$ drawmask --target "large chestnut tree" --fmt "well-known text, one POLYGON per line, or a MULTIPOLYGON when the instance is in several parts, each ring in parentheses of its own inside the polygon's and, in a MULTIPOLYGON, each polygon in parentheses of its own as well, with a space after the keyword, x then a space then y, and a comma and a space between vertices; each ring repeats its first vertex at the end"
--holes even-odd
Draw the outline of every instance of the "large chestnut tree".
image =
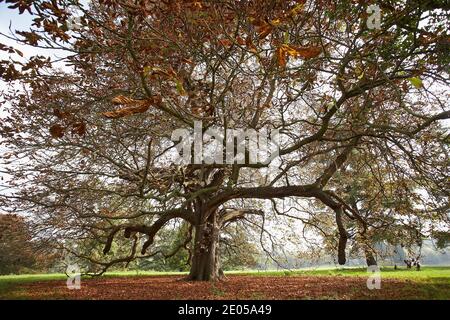
POLYGON ((0 127, 2 143, 7 150, 2 156, 2 168, 9 191, 1 197, 4 210, 25 212, 32 218, 37 236, 53 239, 52 243, 101 266, 100 273, 115 263, 126 263, 136 258, 172 254, 157 249, 158 232, 174 221, 182 220, 190 225, 184 246, 193 243, 189 278, 193 280, 214 280, 220 277, 219 244, 221 229, 237 220, 264 221, 269 211, 294 216, 296 207, 280 210, 279 200, 309 201, 310 209, 298 216, 305 224, 321 228, 316 212, 324 212, 333 222, 332 228, 338 236, 336 248, 339 263, 346 263, 346 247, 350 228, 363 237, 378 224, 369 219, 351 191, 351 177, 359 182, 357 196, 365 196, 364 206, 377 196, 371 190, 382 190, 396 197, 393 210, 381 210, 386 204, 375 203, 378 215, 402 220, 402 213, 448 228, 448 133, 444 120, 450 118, 448 104, 448 23, 444 1, 377 1, 381 14, 380 25, 369 9, 370 1, 310 1, 244 0, 188 1, 94 0, 84 4, 77 0, 4 0, 12 10, 32 15, 33 23, 29 30, 15 30, 4 36, 35 48, 59 50, 58 60, 35 55, 25 62, 17 57, 22 53, 9 45, 0 45, 11 57, 0 63, 0 77, 10 84, 2 93, 4 114, 0 127), (269 163, 207 163, 175 164, 173 158, 177 143, 171 140, 172 131, 180 128, 193 129, 195 121, 202 121, 203 128, 278 129, 281 135, 279 155, 269 163), (124 237, 129 243, 129 250, 113 250, 115 242, 124 237), (103 252, 93 249, 102 244, 103 252))

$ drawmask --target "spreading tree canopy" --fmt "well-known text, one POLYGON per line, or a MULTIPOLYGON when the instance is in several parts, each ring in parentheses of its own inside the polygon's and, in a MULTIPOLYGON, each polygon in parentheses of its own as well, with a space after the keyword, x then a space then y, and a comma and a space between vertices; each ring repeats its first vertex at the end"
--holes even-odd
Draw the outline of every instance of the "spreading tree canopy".
POLYGON ((11 56, 0 63, 0 77, 11 85, 2 90, 4 116, 0 125, 2 144, 8 151, 2 155, 2 168, 9 191, 2 196, 2 209, 31 215, 36 236, 50 238, 53 244, 102 267, 91 272, 102 272, 115 263, 126 263, 136 258, 171 254, 155 247, 159 231, 176 219, 190 224, 185 238, 193 238, 190 280, 214 280, 220 276, 219 243, 221 229, 237 221, 264 222, 269 211, 301 219, 308 226, 333 238, 337 234, 336 253, 340 264, 345 264, 347 239, 354 236, 369 253, 369 235, 381 228, 435 226, 448 231, 448 134, 444 120, 450 118, 448 103, 449 28, 445 1, 377 1, 378 8, 367 11, 372 1, 246 0, 187 1, 93 0, 87 4, 77 0, 4 0, 12 10, 32 15, 33 23, 29 30, 13 30, 6 37, 35 48, 57 50, 57 59, 36 55, 24 62, 16 48, 2 44, 0 48, 11 56), (202 121, 203 128, 279 130, 279 154, 270 163, 243 161, 228 163, 174 163, 178 141, 171 141, 172 131, 183 128, 192 132, 196 121, 202 121), (281 198, 308 202, 309 210, 280 207, 281 198), (129 250, 118 253, 110 248, 122 236, 129 241, 129 250), (332 219, 331 232, 322 229, 325 220, 332 219), (103 253, 92 249, 102 243, 103 253))

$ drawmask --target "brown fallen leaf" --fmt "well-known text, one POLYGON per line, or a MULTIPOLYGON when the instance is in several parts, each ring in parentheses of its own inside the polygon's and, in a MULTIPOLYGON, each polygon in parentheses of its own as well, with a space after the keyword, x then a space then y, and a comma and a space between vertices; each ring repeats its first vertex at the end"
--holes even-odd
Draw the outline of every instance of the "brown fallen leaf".
POLYGON ((83 279, 81 290, 67 290, 65 281, 59 280, 51 280, 20 283, 12 293, 26 299, 81 299, 155 299, 159 300, 170 299, 263 299, 339 299, 359 299, 363 298, 382 299, 416 299, 425 297, 422 291, 413 290, 410 282, 394 279, 385 279, 383 283, 383 290, 367 290, 366 279, 362 277, 328 276, 262 276, 228 275, 224 281, 213 283, 202 281, 186 281, 181 274, 173 276, 138 276, 83 279))

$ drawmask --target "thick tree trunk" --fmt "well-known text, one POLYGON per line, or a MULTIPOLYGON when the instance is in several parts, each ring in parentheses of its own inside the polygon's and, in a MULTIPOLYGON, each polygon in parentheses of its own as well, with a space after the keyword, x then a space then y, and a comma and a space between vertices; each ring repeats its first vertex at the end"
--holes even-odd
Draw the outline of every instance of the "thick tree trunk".
POLYGON ((366 249, 365 252, 367 266, 376 266, 377 264, 377 262, 375 258, 370 250, 366 249))
POLYGON ((346 248, 348 237, 342 234, 339 236, 338 247, 338 263, 341 265, 345 265, 346 261, 346 248))
POLYGON ((338 245, 338 263, 343 266, 346 262, 346 247, 348 239, 348 235, 343 223, 342 218, 342 210, 340 207, 335 209, 337 227, 338 227, 339 236, 338 245))
POLYGON ((219 279, 221 275, 219 259, 219 227, 216 214, 213 212, 205 223, 195 226, 195 231, 194 250, 191 263, 191 269, 188 278, 189 280, 200 281, 214 281, 219 279))

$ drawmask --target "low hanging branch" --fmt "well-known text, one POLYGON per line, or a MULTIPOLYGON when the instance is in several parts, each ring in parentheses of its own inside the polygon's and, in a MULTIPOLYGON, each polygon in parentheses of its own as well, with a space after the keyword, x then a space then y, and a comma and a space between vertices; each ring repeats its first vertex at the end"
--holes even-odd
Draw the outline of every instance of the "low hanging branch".
POLYGON ((137 233, 145 234, 148 237, 141 250, 141 254, 145 254, 146 251, 151 244, 153 244, 154 238, 157 232, 170 220, 176 218, 181 218, 187 221, 192 222, 190 217, 187 211, 179 209, 173 210, 163 215, 150 226, 129 224, 114 227, 111 231, 108 237, 104 248, 103 253, 106 254, 110 251, 112 243, 116 234, 121 230, 124 230, 124 237, 129 238, 137 233))

